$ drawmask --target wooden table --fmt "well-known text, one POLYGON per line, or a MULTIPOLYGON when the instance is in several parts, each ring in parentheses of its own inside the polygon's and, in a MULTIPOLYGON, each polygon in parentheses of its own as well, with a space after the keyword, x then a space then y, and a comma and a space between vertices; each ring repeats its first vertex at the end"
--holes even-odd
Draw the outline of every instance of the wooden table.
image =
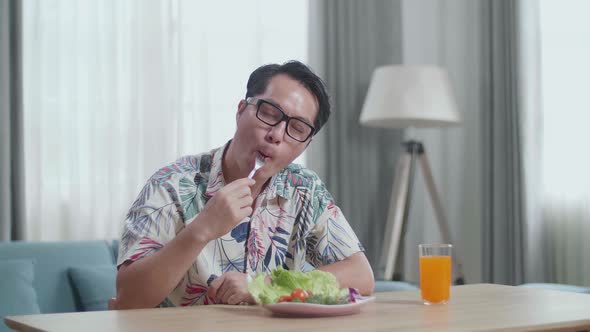
POLYGON ((446 305, 426 306, 421 303, 419 291, 378 293, 376 301, 365 306, 359 314, 348 316, 324 318, 282 318, 273 316, 263 308, 256 306, 202 306, 186 308, 173 308, 34 315, 5 317, 7 326, 20 331, 237 331, 241 332, 288 331, 324 331, 328 332, 361 331, 487 331, 495 330, 510 331, 590 331, 590 295, 488 284, 453 286, 450 302, 446 305))

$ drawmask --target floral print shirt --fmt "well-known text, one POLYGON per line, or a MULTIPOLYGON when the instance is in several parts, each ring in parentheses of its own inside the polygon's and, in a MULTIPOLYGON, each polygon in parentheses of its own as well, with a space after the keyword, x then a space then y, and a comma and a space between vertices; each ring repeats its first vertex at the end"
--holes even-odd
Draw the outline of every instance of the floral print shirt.
MULTIPOLYGON (((207 293, 210 282, 227 271, 245 272, 253 275, 259 273, 268 273, 279 267, 292 270, 304 270, 306 262, 316 267, 339 261, 363 249, 357 237, 317 174, 297 164, 291 164, 271 178, 269 184, 256 199, 256 207, 251 217, 244 218, 233 230, 221 237, 208 243, 197 257, 181 281, 161 305, 166 306, 183 306, 214 303, 207 293)), ((138 260, 155 252, 161 248, 192 222, 213 195, 225 185, 221 165, 224 152, 231 141, 225 146, 203 154, 184 157, 158 171, 149 179, 130 209, 124 223, 117 263, 118 267, 125 262, 138 260)))

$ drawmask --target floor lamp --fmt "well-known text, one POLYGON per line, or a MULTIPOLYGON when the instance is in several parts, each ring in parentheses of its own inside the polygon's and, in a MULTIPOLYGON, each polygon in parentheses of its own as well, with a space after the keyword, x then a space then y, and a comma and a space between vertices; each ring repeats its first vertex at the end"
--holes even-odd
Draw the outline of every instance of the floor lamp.
MULTIPOLYGON (((377 68, 373 75, 363 107, 360 119, 361 124, 372 127, 389 128, 428 127, 444 127, 458 124, 460 120, 447 72, 442 69, 432 66, 399 66, 391 65, 377 68)), ((412 186, 416 164, 421 168, 427 189, 432 202, 443 242, 452 243, 448 221, 438 194, 423 144, 418 141, 410 140, 403 143, 403 155, 399 158, 395 174, 381 256, 381 265, 384 269, 384 280, 396 280, 395 270, 400 258, 400 249, 407 224, 411 198, 412 186)), ((456 278, 454 284, 464 284, 464 279, 460 257, 457 246, 453 246, 453 261, 456 278)))

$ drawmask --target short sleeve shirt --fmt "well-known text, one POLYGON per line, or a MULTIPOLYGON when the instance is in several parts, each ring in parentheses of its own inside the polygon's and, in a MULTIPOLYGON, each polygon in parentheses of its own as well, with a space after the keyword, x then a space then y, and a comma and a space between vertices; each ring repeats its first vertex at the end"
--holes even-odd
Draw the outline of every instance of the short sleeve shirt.
MULTIPOLYGON (((280 267, 291 270, 304 270, 306 262, 316 267, 336 262, 364 249, 332 197, 315 173, 297 164, 291 164, 271 178, 269 184, 256 199, 256 207, 251 216, 244 219, 228 233, 206 244, 178 285, 161 305, 170 306, 183 306, 214 303, 207 293, 211 281, 226 272, 237 271, 252 274, 263 273, 268 274, 273 270, 280 267)), ((127 214, 121 238, 117 266, 129 261, 135 261, 154 253, 171 240, 199 215, 211 197, 225 185, 221 165, 224 152, 231 141, 223 147, 198 155, 184 157, 156 172, 147 182, 127 214)))

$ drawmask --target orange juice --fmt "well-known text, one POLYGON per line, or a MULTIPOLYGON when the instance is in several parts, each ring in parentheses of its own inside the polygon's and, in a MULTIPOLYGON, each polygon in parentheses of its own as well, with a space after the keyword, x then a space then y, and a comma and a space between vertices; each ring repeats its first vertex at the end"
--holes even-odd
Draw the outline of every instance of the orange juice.
POLYGON ((432 303, 443 303, 449 300, 450 295, 451 275, 451 256, 420 256, 420 285, 422 298, 425 302, 432 303))

